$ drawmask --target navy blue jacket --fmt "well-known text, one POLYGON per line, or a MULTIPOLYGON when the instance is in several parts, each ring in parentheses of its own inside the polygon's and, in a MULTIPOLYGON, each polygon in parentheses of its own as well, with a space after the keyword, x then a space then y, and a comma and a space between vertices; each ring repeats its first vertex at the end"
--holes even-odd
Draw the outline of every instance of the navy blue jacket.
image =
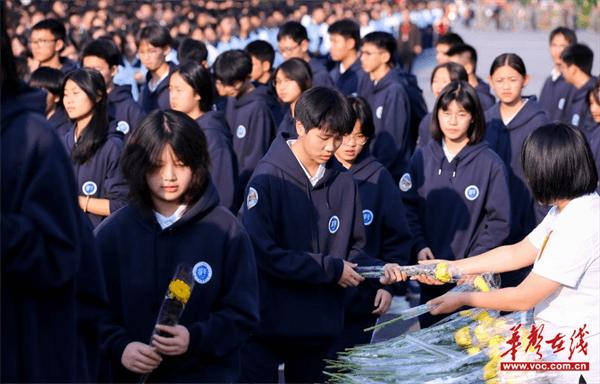
MULTIPOLYGON (((349 170, 358 186, 366 235, 366 244, 364 250, 367 254, 389 263, 396 263, 408 266, 413 243, 412 236, 409 230, 408 224, 400 190, 388 170, 364 149, 349 170)), ((370 315, 374 308, 373 304, 377 290, 381 287, 377 280, 369 279, 355 288, 349 289, 349 291, 356 291, 356 296, 351 298, 350 313, 355 314, 370 315)), ((400 287, 384 287, 393 294, 403 294, 406 286, 400 287)))
POLYGON ((78 63, 66 57, 60 57, 59 60, 61 64, 61 68, 60 69, 63 74, 66 74, 73 70, 77 69, 79 67, 78 63))
POLYGON ((455 260, 482 253, 503 244, 510 232, 511 203, 508 188, 508 180, 505 167, 500 158, 491 150, 486 142, 464 147, 450 164, 443 151, 441 142, 432 140, 427 146, 418 149, 412 158, 409 172, 402 176, 400 183, 411 232, 415 241, 415 253, 428 246, 437 259, 455 260))
POLYGON ((496 98, 492 94, 489 85, 477 76, 478 83, 475 89, 478 95, 481 106, 484 112, 490 108, 493 107, 496 102, 496 98))
MULTIPOLYGON (((122 174, 119 164, 120 157, 123 146, 123 142, 121 137, 114 134, 109 134, 105 142, 87 162, 80 164, 73 162, 73 167, 77 183, 79 196, 86 196, 84 190, 84 186, 89 187, 95 185, 95 192, 89 197, 109 200, 110 213, 114 212, 126 204, 128 189, 127 184, 122 174)), ((74 124, 63 138, 63 142, 70 157, 74 147, 74 124)), ((88 217, 95 228, 102 221, 103 217, 88 213, 88 217)))
POLYGON ((312 57, 308 63, 310 67, 312 72, 312 87, 322 86, 331 88, 335 87, 334 83, 332 79, 329 75, 328 69, 324 66, 320 60, 313 58, 312 57))
POLYGON ((418 134, 417 147, 425 147, 432 139, 432 132, 431 128, 432 120, 432 113, 428 113, 421 121, 419 125, 418 134))
POLYGON ((284 132, 289 134, 291 136, 297 136, 296 128, 295 125, 295 121, 291 114, 289 107, 288 108, 288 109, 284 115, 282 120, 278 127, 277 132, 278 133, 284 132))
POLYGON ((169 95, 169 83, 171 75, 176 68, 174 64, 168 62, 169 66, 169 74, 164 80, 160 82, 154 92, 150 91, 148 84, 151 78, 151 74, 149 71, 146 75, 146 83, 144 84, 140 93, 139 102, 144 112, 148 113, 156 109, 165 110, 170 108, 169 95))
POLYGON ((235 195, 237 191, 237 178, 238 174, 237 161, 233 151, 232 142, 232 135, 221 111, 210 111, 205 113, 200 117, 196 121, 203 131, 205 135, 211 162, 210 172, 212 180, 219 194, 219 200, 222 205, 232 210, 235 209, 235 195))
POLYGON ((1 147, 1 289, 1 348, 1 382, 78 382, 76 279, 83 252, 80 225, 80 209, 76 201, 75 183, 70 164, 60 140, 45 119, 45 93, 23 86, 19 94, 2 94, 0 111, 1 147))
POLYGON ((111 126, 115 127, 116 131, 126 136, 135 130, 143 119, 146 114, 137 102, 136 103, 131 94, 131 85, 115 85, 113 89, 108 95, 108 104, 109 122, 112 122, 111 126))
POLYGON ((550 121, 558 120, 567 123, 571 123, 564 118, 566 102, 571 96, 575 89, 572 85, 567 82, 561 74, 556 80, 552 80, 552 76, 549 76, 545 81, 542 89, 540 93, 539 102, 543 109, 546 113, 550 121))
MULTIPOLYGON (((228 98, 225 115, 227 122, 232 133, 233 141, 233 149, 236 156, 239 174, 238 179, 238 191, 237 196, 243 198, 245 188, 248 181, 258 162, 267 151, 276 133, 276 128, 273 116, 263 94, 253 91, 238 98, 228 98)), ((238 201, 235 207, 239 206, 240 201, 238 201)))
MULTIPOLYGON (((593 121, 588 110, 587 118, 584 125, 580 129, 584 134, 588 142, 593 155, 598 173, 600 176, 600 124, 593 121)), ((596 191, 600 193, 600 182, 596 191)))
POLYGON ((265 84, 254 81, 251 83, 256 87, 255 91, 264 96, 274 118, 277 127, 281 122, 286 109, 286 107, 281 103, 277 97, 273 86, 270 81, 265 84))
POLYGON ((315 338, 334 337, 342 331, 345 292, 337 283, 342 273, 344 259, 363 265, 380 265, 384 263, 364 253, 365 233, 357 187, 351 175, 334 159, 328 161, 323 178, 313 188, 287 142, 289 135, 280 133, 266 155, 259 163, 248 185, 243 211, 243 222, 253 242, 258 267, 260 287, 261 321, 258 334, 265 337, 315 338))
POLYGON ((357 58, 353 64, 343 73, 340 73, 340 62, 336 63, 333 69, 329 73, 329 75, 337 89, 345 95, 348 96, 352 95, 355 96, 358 94, 358 87, 363 78, 368 78, 368 74, 362 69, 360 58, 357 58))
POLYGON ((416 146, 416 142, 418 135, 419 124, 423 118, 428 113, 428 109, 421 89, 418 84, 416 76, 408 72, 404 71, 401 67, 397 67, 396 70, 400 80, 404 87, 409 99, 410 111, 410 136, 411 144, 410 153, 412 154, 416 146))
POLYGON ((191 267, 203 266, 208 275, 195 277, 196 283, 179 323, 187 328, 190 334, 189 350, 181 356, 165 357, 159 367, 150 374, 149 380, 156 382, 235 382, 239 374, 239 348, 258 322, 258 293, 256 267, 250 240, 240 223, 225 207, 219 206, 217 193, 210 181, 203 194, 177 222, 162 230, 150 209, 129 205, 107 219, 95 230, 102 254, 106 284, 111 308, 111 317, 102 326, 102 350, 107 353, 112 367, 112 382, 137 382, 140 376, 126 370, 121 363, 121 356, 126 346, 132 341, 149 342, 167 287, 178 265, 184 262, 191 267))
POLYGON ((56 111, 47 119, 50 124, 56 131, 59 137, 63 137, 68 131, 71 128, 72 124, 65 110, 62 106, 57 106, 56 111))
POLYGON ((511 221, 512 229, 509 242, 516 242, 521 240, 530 233, 543 218, 547 212, 546 208, 535 202, 526 182, 524 175, 520 158, 523 143, 529 134, 539 127, 549 122, 545 113, 537 102, 535 96, 530 96, 526 104, 510 122, 506 127, 500 115, 499 103, 485 113, 486 123, 486 135, 491 146, 502 159, 508 170, 512 212, 511 221), (491 135, 499 135, 494 140, 491 135))
POLYGON ((596 80, 593 76, 589 81, 579 89, 574 88, 566 102, 564 114, 564 122, 575 127, 579 127, 583 126, 585 117, 589 115, 588 111, 589 107, 589 102, 587 96, 589 90, 593 88, 596 80))
POLYGON ((370 151, 390 172, 395 180, 399 179, 409 162, 413 140, 410 134, 410 102, 405 88, 399 79, 400 75, 393 69, 375 85, 370 79, 363 81, 359 87, 359 95, 367 100, 373 112, 375 135, 371 142, 370 151))

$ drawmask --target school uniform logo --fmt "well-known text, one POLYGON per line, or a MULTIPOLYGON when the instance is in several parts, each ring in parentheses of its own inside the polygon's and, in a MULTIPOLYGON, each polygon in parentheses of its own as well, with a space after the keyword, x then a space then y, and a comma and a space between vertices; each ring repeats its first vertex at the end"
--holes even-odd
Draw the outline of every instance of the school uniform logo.
POLYGON ((467 186, 464 193, 466 198, 470 201, 476 200, 479 195, 479 190, 477 186, 473 185, 468 185, 470 186, 467 186))
POLYGON ((366 226, 370 225, 373 221, 374 217, 373 212, 370 210, 366 209, 362 211, 363 217, 363 221, 365 226, 366 226))
POLYGON ((412 184, 411 177, 409 173, 404 173, 399 182, 399 187, 402 192, 406 192, 410 190, 412 188, 412 184))
POLYGON ((122 133, 125 135, 129 133, 130 129, 130 128, 129 124, 125 121, 119 121, 116 128, 117 131, 122 133))
POLYGON ((83 192, 85 196, 89 196, 94 195, 97 191, 97 184, 92 181, 88 181, 84 183, 82 187, 82 192, 83 192))
POLYGON ((565 105, 566 100, 564 99, 566 98, 561 98, 558 103, 558 108, 561 110, 563 110, 565 105))
POLYGON ((205 284, 211 280, 212 276, 212 269, 208 263, 204 262, 199 262, 194 265, 192 272, 194 278, 197 283, 201 284, 205 284))
POLYGON ((383 110, 383 106, 380 106, 376 108, 376 115, 377 119, 381 119, 382 117, 383 110))
POLYGON ((246 127, 242 125, 239 125, 236 130, 236 136, 241 139, 245 137, 247 132, 246 127))
POLYGON ((255 206, 257 205, 259 196, 255 188, 250 187, 248 193, 246 201, 247 205, 247 209, 249 210, 255 206))
POLYGON ((578 126, 579 124, 580 118, 579 114, 575 113, 572 117, 571 124, 574 126, 578 126))
POLYGON ((328 224, 328 229, 331 234, 335 234, 339 228, 340 224, 340 221, 338 216, 335 215, 331 217, 328 224))

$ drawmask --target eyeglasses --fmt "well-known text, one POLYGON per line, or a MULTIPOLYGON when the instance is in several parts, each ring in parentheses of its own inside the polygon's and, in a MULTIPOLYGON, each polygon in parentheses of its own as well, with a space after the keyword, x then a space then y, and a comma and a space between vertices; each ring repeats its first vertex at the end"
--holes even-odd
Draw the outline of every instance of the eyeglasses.
POLYGON ((38 39, 36 40, 31 40, 30 43, 32 45, 48 45, 57 41, 59 39, 38 39))
POLYGON ((143 56, 156 56, 160 55, 163 51, 160 49, 149 49, 143 51, 141 50, 138 52, 140 57, 143 56))
POLYGON ((361 134, 359 135, 347 135, 343 137, 342 142, 342 143, 347 145, 351 144, 352 139, 353 140, 355 144, 361 146, 365 145, 368 140, 368 138, 361 134))
POLYGON ((301 44, 296 44, 295 46, 289 47, 280 47, 280 49, 279 49, 282 54, 284 53, 288 53, 292 52, 297 49, 300 45, 301 44))

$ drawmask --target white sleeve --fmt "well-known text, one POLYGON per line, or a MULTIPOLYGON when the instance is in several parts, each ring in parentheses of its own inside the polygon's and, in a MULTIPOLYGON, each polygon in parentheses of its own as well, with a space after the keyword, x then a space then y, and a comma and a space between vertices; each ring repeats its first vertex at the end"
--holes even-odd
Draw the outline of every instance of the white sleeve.
POLYGON ((544 241, 547 234, 550 230, 550 223, 554 214, 554 208, 552 208, 545 217, 542 221, 527 237, 530 242, 535 248, 539 250, 542 246, 544 241))

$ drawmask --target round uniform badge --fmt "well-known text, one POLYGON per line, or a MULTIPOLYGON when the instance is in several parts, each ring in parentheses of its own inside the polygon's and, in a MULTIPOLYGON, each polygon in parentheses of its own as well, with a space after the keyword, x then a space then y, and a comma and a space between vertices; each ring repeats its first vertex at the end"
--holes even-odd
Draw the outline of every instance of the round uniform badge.
POLYGON ((125 121, 119 121, 116 128, 117 131, 122 133, 125 135, 129 134, 130 128, 129 124, 125 121))
POLYGON ((380 106, 376 108, 376 115, 377 119, 381 119, 382 117, 383 110, 383 106, 380 106))
POLYGON ((477 186, 473 185, 468 185, 470 186, 467 186, 464 193, 466 198, 471 201, 476 200, 479 195, 479 190, 477 186))
POLYGON ((88 181, 84 183, 82 187, 82 192, 83 192, 85 196, 90 196, 94 195, 97 191, 97 184, 92 181, 88 181))
POLYGON ((410 190, 412 188, 412 184, 411 177, 409 173, 404 173, 406 174, 403 174, 399 182, 399 187, 402 192, 406 192, 410 190))
POLYGON ((565 98, 561 98, 558 103, 558 108, 561 110, 563 110, 565 105, 566 100, 565 98))
POLYGON ((331 234, 335 234, 339 228, 340 222, 339 217, 335 215, 331 217, 328 224, 328 229, 331 234))
POLYGON ((249 210, 255 206, 257 205, 259 197, 257 192, 255 188, 249 187, 249 188, 246 201, 247 205, 247 209, 249 210))
POLYGON ((577 127, 578 126, 580 121, 580 117, 579 114, 575 113, 572 117, 571 123, 572 125, 577 127))
POLYGON ((197 283, 201 284, 205 284, 211 280, 212 276, 212 269, 209 264, 203 261, 204 262, 199 262, 194 265, 192 272, 194 278, 197 283))
POLYGON ((374 217, 373 212, 370 210, 366 209, 362 211, 363 217, 363 221, 365 226, 366 226, 370 225, 373 221, 374 217))
POLYGON ((245 137, 247 131, 245 126, 241 125, 239 125, 236 130, 236 136, 241 139, 245 137))

